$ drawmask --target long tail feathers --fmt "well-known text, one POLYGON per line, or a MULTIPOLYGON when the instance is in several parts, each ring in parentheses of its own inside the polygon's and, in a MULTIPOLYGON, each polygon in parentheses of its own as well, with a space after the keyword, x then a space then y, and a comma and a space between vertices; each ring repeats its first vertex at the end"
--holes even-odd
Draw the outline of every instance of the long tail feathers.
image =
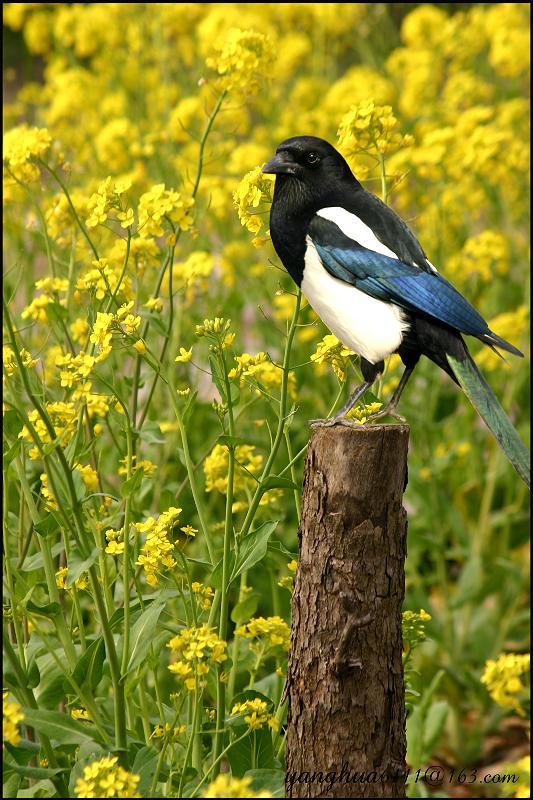
POLYGON ((460 360, 447 353, 446 357, 461 387, 478 413, 482 418, 493 434, 515 469, 529 488, 530 486, 530 454, 518 435, 516 431, 487 382, 485 380, 465 347, 466 358, 460 360))

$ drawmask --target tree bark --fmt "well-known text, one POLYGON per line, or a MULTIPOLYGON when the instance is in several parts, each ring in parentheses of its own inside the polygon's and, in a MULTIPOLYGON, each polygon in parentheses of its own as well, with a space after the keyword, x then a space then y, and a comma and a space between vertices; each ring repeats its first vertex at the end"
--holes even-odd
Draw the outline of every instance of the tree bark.
POLYGON ((292 602, 291 647, 286 688, 289 701, 286 752, 286 797, 405 798, 406 750, 404 692, 402 657, 402 603, 405 589, 406 515, 401 499, 407 482, 408 425, 381 425, 356 428, 343 426, 315 427, 310 441, 305 468, 299 536, 300 554, 292 602))

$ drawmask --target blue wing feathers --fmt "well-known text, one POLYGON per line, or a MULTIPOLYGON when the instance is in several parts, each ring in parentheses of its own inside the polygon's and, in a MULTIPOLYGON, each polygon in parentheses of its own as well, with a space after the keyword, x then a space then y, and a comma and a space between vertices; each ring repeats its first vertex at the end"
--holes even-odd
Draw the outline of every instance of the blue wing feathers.
POLYGON ((324 266, 332 275, 379 299, 394 303, 409 310, 422 312, 466 334, 477 336, 490 332, 486 321, 450 283, 440 275, 424 271, 393 258, 364 248, 345 237, 349 247, 333 246, 327 243, 320 243, 312 235, 312 239, 324 266))

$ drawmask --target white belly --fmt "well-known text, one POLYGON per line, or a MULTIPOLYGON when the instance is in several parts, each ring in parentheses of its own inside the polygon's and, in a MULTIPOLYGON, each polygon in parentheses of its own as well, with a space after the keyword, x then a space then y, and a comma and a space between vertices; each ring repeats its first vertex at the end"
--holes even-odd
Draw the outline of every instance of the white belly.
POLYGON ((402 333, 410 327, 399 307, 371 297, 354 287, 330 275, 324 267, 312 242, 308 238, 305 259, 305 268, 301 288, 303 293, 313 308, 325 324, 342 343, 373 364, 377 363, 396 351, 402 340, 402 333))

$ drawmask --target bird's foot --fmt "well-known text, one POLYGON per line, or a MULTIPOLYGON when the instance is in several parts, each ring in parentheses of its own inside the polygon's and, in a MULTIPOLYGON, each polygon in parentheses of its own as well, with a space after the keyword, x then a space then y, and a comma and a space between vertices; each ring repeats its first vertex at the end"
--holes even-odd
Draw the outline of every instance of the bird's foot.
POLYGON ((376 412, 372 414, 365 420, 365 424, 367 423, 386 416, 389 416, 394 418, 401 422, 405 423, 406 419, 395 411, 393 407, 392 409, 385 408, 380 411, 376 412))
POLYGON ((332 427, 336 425, 342 425, 348 427, 354 427, 357 425, 352 420, 342 417, 338 417, 335 416, 324 419, 313 419, 308 421, 308 424, 312 427, 332 427))

